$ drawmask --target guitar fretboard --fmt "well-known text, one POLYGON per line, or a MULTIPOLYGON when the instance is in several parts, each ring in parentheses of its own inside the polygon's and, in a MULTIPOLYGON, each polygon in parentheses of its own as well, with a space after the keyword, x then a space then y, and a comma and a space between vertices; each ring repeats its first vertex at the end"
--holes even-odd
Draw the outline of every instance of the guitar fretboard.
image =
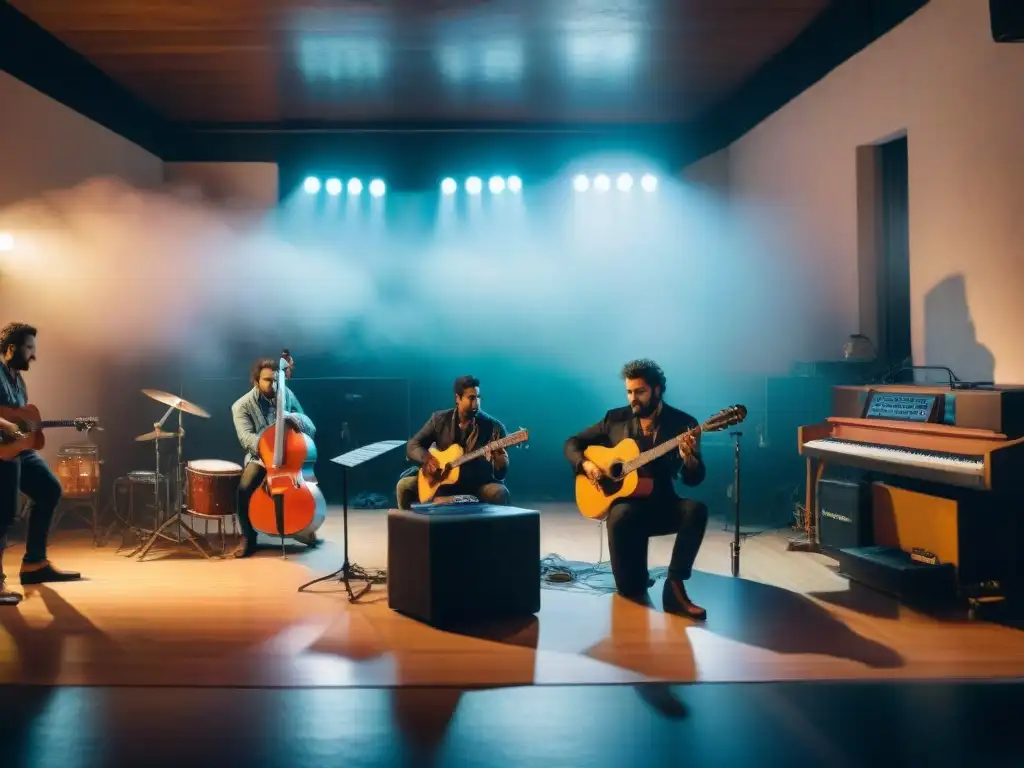
POLYGON ((452 463, 453 468, 473 460, 483 455, 487 449, 496 450, 516 444, 525 440, 527 435, 526 431, 519 431, 496 441, 494 441, 461 457, 452 463))
POLYGON ((672 450, 677 449, 679 445, 686 436, 692 434, 697 436, 703 431, 704 425, 690 429, 673 439, 645 451, 635 458, 623 464, 621 472, 623 476, 634 471, 652 461, 658 458, 672 450))

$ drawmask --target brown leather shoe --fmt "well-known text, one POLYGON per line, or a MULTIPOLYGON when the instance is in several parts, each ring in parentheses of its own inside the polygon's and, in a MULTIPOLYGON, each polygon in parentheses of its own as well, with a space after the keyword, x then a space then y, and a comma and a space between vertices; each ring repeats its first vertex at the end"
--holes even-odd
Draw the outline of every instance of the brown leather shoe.
POLYGON ((23 563, 20 572, 20 581, 24 585, 73 581, 81 579, 81 574, 77 572, 63 571, 56 569, 48 560, 40 563, 23 563))
POLYGON ((665 611, 696 620, 706 620, 707 616, 706 610, 692 602, 686 591, 685 584, 681 579, 668 578, 665 584, 663 604, 665 611))

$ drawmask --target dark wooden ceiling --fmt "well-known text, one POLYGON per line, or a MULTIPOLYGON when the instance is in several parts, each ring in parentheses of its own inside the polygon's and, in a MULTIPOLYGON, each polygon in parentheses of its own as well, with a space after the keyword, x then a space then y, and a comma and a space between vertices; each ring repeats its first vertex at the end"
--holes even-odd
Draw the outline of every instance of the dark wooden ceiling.
POLYGON ((392 121, 487 121, 637 123, 690 123, 735 93, 758 69, 787 46, 830 5, 830 0, 10 0, 10 4, 168 119, 186 123, 277 124, 285 122, 392 121))

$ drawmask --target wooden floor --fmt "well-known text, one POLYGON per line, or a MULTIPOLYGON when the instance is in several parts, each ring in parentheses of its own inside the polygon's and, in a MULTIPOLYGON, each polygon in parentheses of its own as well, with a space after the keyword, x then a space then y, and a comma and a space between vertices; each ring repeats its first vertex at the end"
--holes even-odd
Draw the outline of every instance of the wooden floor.
MULTIPOLYGON (((748 538, 742 547, 742 579, 729 575, 729 535, 712 521, 691 584, 691 596, 709 609, 709 621, 699 624, 660 612, 660 584, 651 591, 656 609, 645 608, 598 590, 543 589, 542 609, 535 621, 485 627, 460 634, 433 629, 388 610, 385 587, 375 587, 362 604, 350 605, 337 581, 298 594, 297 587, 314 576, 334 571, 342 563, 340 511, 333 511, 321 532, 327 541, 317 550, 298 548, 284 561, 277 550, 265 550, 252 559, 206 561, 183 550, 138 563, 114 552, 117 541, 99 549, 72 533, 55 533, 50 556, 58 567, 82 570, 88 581, 26 589, 27 599, 17 608, 0 608, 0 682, 48 685, 157 685, 235 687, 482 686, 537 684, 878 679, 1010 678, 1024 675, 1024 633, 994 624, 945 621, 922 616, 872 593, 851 590, 825 557, 785 552, 787 531, 748 538)), ((564 506, 546 504, 542 508, 542 552, 594 563, 602 550, 598 527, 564 506)), ((350 530, 353 560, 366 567, 386 566, 386 511, 352 512, 350 530)), ((651 567, 667 563, 671 537, 651 542, 651 567)), ((15 572, 21 552, 17 545, 6 553, 7 572, 15 572)))

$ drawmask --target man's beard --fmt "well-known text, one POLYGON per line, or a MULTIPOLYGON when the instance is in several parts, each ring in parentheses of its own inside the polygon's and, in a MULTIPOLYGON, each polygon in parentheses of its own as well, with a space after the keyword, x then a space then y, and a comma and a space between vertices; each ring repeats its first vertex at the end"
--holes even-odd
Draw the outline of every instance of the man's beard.
POLYGON ((638 403, 634 405, 631 405, 633 412, 638 418, 648 418, 654 414, 661 400, 656 400, 652 398, 645 406, 638 403))

